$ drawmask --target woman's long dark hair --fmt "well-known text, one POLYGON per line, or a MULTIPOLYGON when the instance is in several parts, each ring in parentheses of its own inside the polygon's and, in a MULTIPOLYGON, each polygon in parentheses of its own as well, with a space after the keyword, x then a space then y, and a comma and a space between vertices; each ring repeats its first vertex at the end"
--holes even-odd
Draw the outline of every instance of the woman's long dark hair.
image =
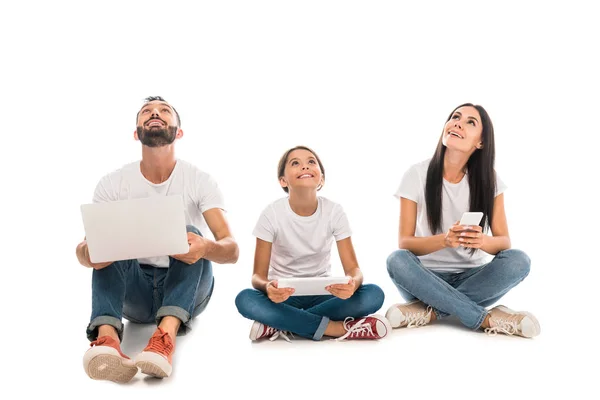
MULTIPOLYGON (((480 225, 484 230, 490 226, 496 189, 496 180, 494 168, 495 154, 494 132, 492 122, 487 112, 482 106, 466 103, 455 108, 449 116, 446 122, 450 120, 457 109, 467 106, 476 108, 481 116, 482 130, 481 141, 483 145, 483 149, 478 149, 472 154, 467 162, 466 170, 468 174, 470 193, 470 206, 469 211, 474 212, 479 211, 485 213, 480 225)), ((442 209, 442 195, 444 159, 446 148, 442 143, 444 132, 442 134, 433 157, 429 164, 426 181, 425 196, 429 226, 432 234, 441 233, 442 209)))

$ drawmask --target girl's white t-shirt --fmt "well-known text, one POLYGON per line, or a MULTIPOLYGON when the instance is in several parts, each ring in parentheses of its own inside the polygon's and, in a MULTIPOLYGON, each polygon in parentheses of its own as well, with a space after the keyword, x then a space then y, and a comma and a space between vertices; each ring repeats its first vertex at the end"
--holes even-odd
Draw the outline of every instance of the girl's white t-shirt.
POLYGON ((345 213, 340 205, 323 197, 317 197, 318 203, 317 209, 312 216, 301 216, 293 212, 289 203, 289 197, 276 200, 264 209, 253 231, 253 235, 262 240, 272 243, 271 255, 268 276, 269 280, 281 278, 330 276, 331 266, 330 258, 333 241, 339 241, 351 236, 351 230, 345 213))

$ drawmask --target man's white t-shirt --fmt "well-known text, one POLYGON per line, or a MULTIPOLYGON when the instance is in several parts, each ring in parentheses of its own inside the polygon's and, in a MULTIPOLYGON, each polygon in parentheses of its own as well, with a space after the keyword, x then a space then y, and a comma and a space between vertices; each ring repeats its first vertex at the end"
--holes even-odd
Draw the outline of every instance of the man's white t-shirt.
MULTIPOLYGON (((182 160, 177 160, 174 170, 166 181, 159 184, 155 184, 147 180, 142 174, 140 168, 140 160, 126 165, 120 169, 108 174, 101 179, 94 192, 93 202, 96 203, 144 198, 154 196, 162 196, 181 195, 184 202, 186 224, 195 226, 206 237, 211 234, 202 213, 213 208, 225 209, 223 196, 215 180, 208 174, 189 163, 182 160)), ((169 261, 168 254, 166 256, 138 259, 139 263, 153 265, 159 267, 169 267, 169 261)))
MULTIPOLYGON (((425 191, 427 175, 430 159, 411 166, 404 175, 394 197, 407 199, 417 203, 417 215, 415 237, 427 237, 433 235, 429 228, 425 198, 425 191)), ((485 264, 489 259, 489 255, 478 248, 471 257, 470 249, 459 247, 457 248, 447 248, 419 257, 424 267, 439 272, 459 272, 485 264)), ((470 191, 468 178, 466 174, 461 181, 453 184, 443 179, 442 196, 442 219, 441 228, 444 233, 457 221, 461 219, 463 213, 469 211, 470 203, 470 191)), ((506 190, 506 186, 496 173, 496 197, 506 190)))
POLYGON ((334 240, 338 241, 351 237, 351 230, 345 213, 340 205, 322 197, 317 197, 318 203, 316 212, 310 216, 300 216, 293 211, 289 203, 289 198, 285 197, 277 200, 264 209, 253 231, 253 235, 264 241, 272 243, 270 266, 268 276, 269 280, 281 278, 300 277, 313 277, 330 276, 331 265, 330 261, 331 249, 334 240))

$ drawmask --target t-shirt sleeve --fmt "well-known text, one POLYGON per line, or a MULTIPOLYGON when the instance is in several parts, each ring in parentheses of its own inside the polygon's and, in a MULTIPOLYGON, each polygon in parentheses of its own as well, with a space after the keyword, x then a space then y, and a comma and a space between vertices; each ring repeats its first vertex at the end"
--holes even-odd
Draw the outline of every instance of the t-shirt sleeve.
POLYGON ((93 203, 101 203, 115 201, 117 200, 114 190, 112 188, 111 180, 109 174, 100 180, 97 185, 94 192, 93 199, 92 198, 93 203))
POLYGON ((258 238, 264 241, 268 242, 273 243, 276 235, 275 220, 275 215, 272 207, 270 205, 262 212, 257 222, 253 231, 253 235, 258 238))
POLYGON ((346 213, 340 205, 336 204, 333 210, 332 215, 332 227, 333 235, 336 241, 340 241, 349 237, 353 234, 352 233, 346 213))
POLYGON ((422 190, 422 185, 421 178, 419 175, 417 165, 410 168, 405 172, 403 176, 400 184, 394 196, 399 199, 401 198, 405 198, 418 203, 419 195, 422 190))
POLYGON ((215 179, 211 176, 207 174, 201 174, 196 181, 196 188, 198 195, 198 207, 201 213, 203 213, 209 209, 218 208, 225 210, 224 197, 215 179))
POLYGON ((496 192, 495 197, 496 197, 504 192, 507 188, 506 184, 502 181, 500 177, 496 173, 496 192))

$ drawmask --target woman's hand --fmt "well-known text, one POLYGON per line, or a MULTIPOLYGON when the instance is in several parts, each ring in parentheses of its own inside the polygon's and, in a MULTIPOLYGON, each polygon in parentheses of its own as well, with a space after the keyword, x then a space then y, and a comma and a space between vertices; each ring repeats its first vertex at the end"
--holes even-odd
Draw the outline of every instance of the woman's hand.
POLYGON ((458 240, 461 246, 467 248, 481 248, 484 244, 484 240, 486 236, 482 232, 482 228, 478 225, 473 226, 462 226, 462 230, 459 234, 458 240))
POLYGON ((447 247, 456 248, 460 246, 459 235, 462 231, 462 227, 463 226, 459 225, 459 221, 456 221, 454 225, 453 226, 449 228, 448 232, 446 234, 444 241, 444 247, 447 247))
POLYGON ((484 244, 484 240, 485 236, 482 232, 482 228, 478 225, 472 226, 466 226, 460 225, 458 220, 448 231, 445 237, 444 243, 445 247, 458 248, 456 247, 475 248, 481 248, 484 244))

